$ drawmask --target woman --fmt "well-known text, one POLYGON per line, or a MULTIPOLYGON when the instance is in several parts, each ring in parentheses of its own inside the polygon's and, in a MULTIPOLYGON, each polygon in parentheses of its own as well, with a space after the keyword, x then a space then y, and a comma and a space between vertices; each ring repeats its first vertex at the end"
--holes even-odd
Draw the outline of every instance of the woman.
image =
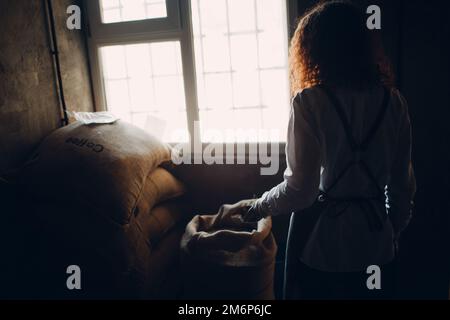
POLYGON ((290 53, 290 73, 293 97, 286 145, 287 165, 283 182, 252 202, 243 202, 235 207, 235 213, 241 213, 246 221, 255 221, 270 215, 292 214, 287 249, 285 282, 286 298, 354 298, 387 297, 389 267, 396 254, 396 243, 411 218, 412 201, 415 191, 415 180, 411 163, 411 130, 406 101, 393 86, 393 80, 375 37, 366 26, 366 16, 363 11, 346 2, 328 2, 317 5, 304 15, 300 21, 291 42, 290 53), (372 264, 381 267, 381 290, 369 290, 366 282, 370 275, 365 272, 372 264), (315 220, 306 241, 302 240, 302 214, 312 214, 315 220), (300 296, 294 294, 294 288, 300 288, 300 296))

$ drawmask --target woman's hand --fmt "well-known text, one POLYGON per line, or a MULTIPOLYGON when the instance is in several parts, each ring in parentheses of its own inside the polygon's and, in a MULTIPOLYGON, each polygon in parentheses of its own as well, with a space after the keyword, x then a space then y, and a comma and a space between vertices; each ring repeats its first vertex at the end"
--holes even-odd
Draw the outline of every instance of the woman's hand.
POLYGON ((247 200, 243 200, 238 202, 234 204, 226 204, 222 205, 219 211, 220 212, 222 213, 222 217, 227 219, 232 217, 237 218, 243 218, 252 206, 256 200, 254 199, 249 199, 247 200))
POLYGON ((247 211, 242 217, 245 223, 246 222, 256 222, 266 217, 267 215, 262 209, 260 205, 259 204, 260 199, 255 199, 251 207, 249 207, 247 211))
POLYGON ((243 200, 231 205, 227 204, 221 206, 220 212, 222 212, 224 218, 229 219, 233 218, 234 219, 238 218, 245 222, 256 222, 266 217, 267 213, 263 211, 259 203, 260 199, 249 199, 247 200, 243 200))

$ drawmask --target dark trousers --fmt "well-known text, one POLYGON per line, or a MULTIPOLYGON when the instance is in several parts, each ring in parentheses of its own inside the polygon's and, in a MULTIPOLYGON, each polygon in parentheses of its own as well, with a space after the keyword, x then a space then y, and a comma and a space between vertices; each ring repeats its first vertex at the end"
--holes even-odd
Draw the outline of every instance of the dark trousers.
POLYGON ((318 300, 335 300, 360 299, 369 300, 376 299, 385 300, 392 299, 394 294, 394 264, 392 263, 380 267, 381 269, 381 289, 375 289, 369 290, 366 283, 369 276, 365 271, 361 272, 324 272, 313 269, 300 262, 299 267, 297 281, 296 285, 297 299, 318 300))

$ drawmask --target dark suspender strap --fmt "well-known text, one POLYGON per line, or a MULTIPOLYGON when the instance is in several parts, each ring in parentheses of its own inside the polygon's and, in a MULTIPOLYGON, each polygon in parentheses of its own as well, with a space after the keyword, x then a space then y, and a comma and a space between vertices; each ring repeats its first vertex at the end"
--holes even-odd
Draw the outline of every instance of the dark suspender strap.
MULTIPOLYGON (((378 130, 379 129, 384 118, 389 104, 390 96, 388 89, 384 88, 383 100, 381 108, 377 115, 374 123, 371 127, 368 133, 361 144, 357 143, 352 133, 352 129, 346 116, 342 105, 332 91, 325 86, 321 86, 333 105, 342 124, 349 144, 353 152, 364 152, 367 148, 378 130)), ((384 195, 384 190, 379 185, 377 180, 366 163, 362 159, 358 159, 358 161, 350 161, 324 192, 326 196, 337 184, 341 179, 353 165, 360 165, 372 183, 377 189, 380 200, 384 195)), ((339 199, 340 202, 345 199, 339 199)), ((358 199, 356 202, 360 202, 358 199)))
POLYGON ((334 180, 330 185, 325 192, 327 193, 331 191, 337 184, 341 179, 354 164, 355 166, 355 163, 353 162, 349 162, 346 166, 334 180))
POLYGON ((352 151, 356 151, 358 149, 358 145, 355 140, 352 131, 352 129, 345 114, 344 109, 341 104, 337 97, 334 94, 329 88, 323 85, 319 86, 322 88, 328 97, 336 111, 341 121, 347 137, 347 141, 348 141, 352 150, 352 151))
POLYGON ((365 162, 361 160, 359 163, 360 167, 363 168, 366 173, 366 174, 372 182, 373 185, 377 188, 379 195, 380 198, 384 197, 384 190, 380 187, 378 182, 377 180, 368 166, 365 162))
POLYGON ((378 182, 366 163, 362 160, 361 160, 357 162, 352 161, 347 164, 347 165, 334 180, 330 185, 325 192, 325 193, 329 193, 337 184, 352 166, 356 165, 360 165, 361 167, 369 178, 374 186, 376 187, 380 197, 381 199, 384 195, 384 190, 380 187, 378 182))
MULTIPOLYGON (((358 160, 349 162, 332 183, 322 194, 323 199, 328 199, 334 202, 345 204, 343 208, 342 208, 332 216, 336 217, 344 213, 351 203, 355 203, 361 207, 361 209, 366 216, 367 221, 369 225, 369 230, 376 231, 382 230, 383 225, 383 221, 378 215, 370 200, 382 199, 384 195, 384 191, 380 186, 377 180, 368 166, 359 156, 358 160), (375 199, 371 198, 342 198, 334 199, 328 196, 328 192, 335 187, 340 180, 348 171, 353 165, 359 165, 364 171, 372 183, 376 187, 379 194, 379 197, 375 199)), ((344 109, 337 97, 325 86, 320 86, 324 91, 330 100, 336 111, 345 131, 349 145, 354 153, 365 152, 380 127, 385 115, 389 104, 390 96, 388 89, 384 88, 384 93, 382 105, 373 125, 372 125, 362 143, 358 143, 355 139, 352 133, 352 129, 348 120, 345 114, 344 109)))
POLYGON ((359 149, 363 151, 367 149, 368 146, 374 137, 376 133, 380 127, 386 113, 390 100, 390 94, 387 88, 385 86, 384 88, 384 94, 383 99, 382 106, 378 114, 374 123, 370 129, 368 133, 360 145, 359 144, 359 149))

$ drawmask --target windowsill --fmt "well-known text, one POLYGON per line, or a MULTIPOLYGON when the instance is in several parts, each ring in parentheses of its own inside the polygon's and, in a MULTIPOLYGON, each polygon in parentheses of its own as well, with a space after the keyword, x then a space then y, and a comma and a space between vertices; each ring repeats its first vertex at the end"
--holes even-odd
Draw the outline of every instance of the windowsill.
POLYGON ((265 155, 269 154, 270 156, 272 150, 272 146, 275 146, 275 149, 279 156, 285 158, 285 152, 286 142, 259 142, 257 143, 201 143, 201 150, 199 146, 194 146, 194 148, 188 143, 168 143, 174 148, 179 148, 181 147, 183 151, 189 151, 189 154, 196 156, 204 155, 205 151, 215 150, 220 152, 221 150, 225 158, 227 153, 233 150, 232 154, 235 158, 239 158, 251 156, 257 156, 261 153, 265 155), (264 146, 262 150, 260 148, 264 146))

